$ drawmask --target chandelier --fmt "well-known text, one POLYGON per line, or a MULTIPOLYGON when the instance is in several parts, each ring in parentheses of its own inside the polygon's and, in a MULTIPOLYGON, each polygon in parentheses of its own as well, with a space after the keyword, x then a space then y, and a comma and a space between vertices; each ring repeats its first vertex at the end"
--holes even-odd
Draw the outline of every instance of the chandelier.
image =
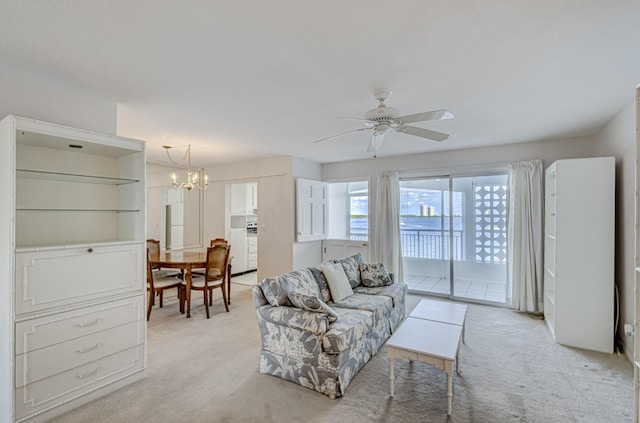
POLYGON ((171 173, 172 186, 177 189, 183 189, 190 191, 195 188, 202 190, 206 189, 208 185, 208 177, 205 173, 203 183, 200 182, 199 175, 199 171, 192 171, 191 166, 191 145, 188 145, 187 149, 181 161, 177 162, 171 157, 169 151, 173 147, 169 146, 162 146, 165 150, 168 158, 176 167, 186 162, 187 163, 186 180, 179 183, 178 184, 176 172, 171 173))

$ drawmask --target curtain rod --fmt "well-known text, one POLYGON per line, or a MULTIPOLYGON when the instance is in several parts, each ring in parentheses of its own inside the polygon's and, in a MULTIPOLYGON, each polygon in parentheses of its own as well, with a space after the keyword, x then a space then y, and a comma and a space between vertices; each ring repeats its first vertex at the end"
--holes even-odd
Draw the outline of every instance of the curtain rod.
POLYGON ((406 178, 426 176, 450 176, 469 175, 469 173, 481 171, 484 172, 497 172, 508 171, 508 163, 503 162, 501 163, 491 163, 475 165, 463 165, 439 168, 428 168, 408 169, 398 170, 399 178, 406 178))

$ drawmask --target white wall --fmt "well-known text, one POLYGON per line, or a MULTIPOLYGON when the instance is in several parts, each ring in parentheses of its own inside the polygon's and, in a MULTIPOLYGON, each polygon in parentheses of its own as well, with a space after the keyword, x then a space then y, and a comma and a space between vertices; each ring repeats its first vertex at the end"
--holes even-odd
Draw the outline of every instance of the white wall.
POLYGON ((117 124, 116 120, 117 104, 114 100, 108 99, 67 84, 59 80, 55 80, 33 75, 4 66, 0 66, 0 119, 9 114, 31 118, 93 131, 115 135, 117 124))
POLYGON ((209 177, 209 188, 205 191, 204 208, 204 241, 219 237, 226 237, 225 217, 226 185, 235 182, 257 181, 258 193, 258 281, 269 276, 290 272, 293 268, 293 256, 294 224, 293 157, 278 157, 267 159, 233 163, 205 169, 209 177))
MULTIPOLYGON (((147 176, 146 180, 147 194, 147 216, 147 239, 153 239, 160 240, 162 249, 166 248, 164 237, 166 233, 165 191, 172 188, 170 175, 174 172, 180 174, 181 170, 171 166, 147 163, 147 176)), ((205 194, 198 189, 183 193, 184 214, 183 243, 184 248, 203 247, 202 232, 202 216, 201 204, 205 194)))
POLYGON ((600 156, 616 156, 616 252, 615 277, 620 299, 620 316, 617 333, 617 339, 621 341, 626 355, 632 360, 633 350, 633 338, 624 336, 624 323, 633 323, 635 302, 634 298, 635 274, 634 270, 635 254, 635 154, 636 149, 635 130, 635 106, 632 102, 610 122, 596 137, 597 142, 596 147, 600 156))

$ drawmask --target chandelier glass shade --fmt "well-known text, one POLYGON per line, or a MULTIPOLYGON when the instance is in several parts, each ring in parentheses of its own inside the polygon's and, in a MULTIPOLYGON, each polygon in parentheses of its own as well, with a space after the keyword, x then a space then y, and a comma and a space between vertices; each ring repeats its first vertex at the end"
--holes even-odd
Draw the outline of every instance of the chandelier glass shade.
POLYGON ((200 190, 205 190, 208 186, 208 177, 205 173, 203 182, 199 176, 199 171, 193 171, 191 168, 191 147, 189 144, 185 153, 185 154, 180 162, 175 161, 170 155, 169 150, 173 147, 167 146, 163 146, 169 159, 175 166, 179 166, 186 162, 187 166, 186 175, 186 180, 179 182, 176 172, 171 173, 172 186, 177 189, 183 189, 190 191, 196 188, 200 190))

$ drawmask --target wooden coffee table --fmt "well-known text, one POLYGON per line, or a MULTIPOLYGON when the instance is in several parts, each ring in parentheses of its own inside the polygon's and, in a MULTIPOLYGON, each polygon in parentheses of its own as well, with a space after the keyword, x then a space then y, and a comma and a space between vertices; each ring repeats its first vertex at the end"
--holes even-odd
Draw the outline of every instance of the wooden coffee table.
POLYGON ((394 397, 394 359, 407 359, 430 364, 446 373, 447 386, 446 390, 447 400, 447 414, 451 416, 453 395, 452 386, 452 378, 453 362, 456 361, 456 370, 460 374, 460 368, 458 358, 458 353, 462 330, 462 326, 413 317, 408 317, 386 343, 389 360, 390 396, 394 397))

